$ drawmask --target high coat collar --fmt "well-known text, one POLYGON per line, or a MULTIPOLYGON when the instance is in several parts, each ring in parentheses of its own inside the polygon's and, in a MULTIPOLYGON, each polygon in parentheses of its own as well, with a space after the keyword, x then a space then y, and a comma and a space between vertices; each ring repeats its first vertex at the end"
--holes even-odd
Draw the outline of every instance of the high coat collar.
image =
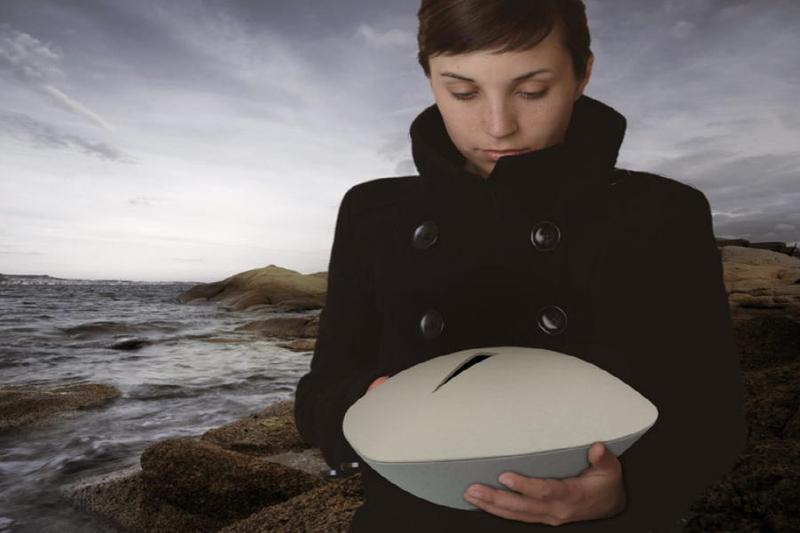
POLYGON ((564 142, 547 148, 500 158, 486 179, 464 169, 465 158, 457 149, 446 130, 440 110, 435 103, 426 108, 415 118, 410 127, 413 159, 423 181, 431 190, 453 193, 460 187, 481 187, 487 184, 508 188, 517 193, 555 191, 565 186, 583 184, 606 185, 597 181, 610 180, 626 130, 626 118, 612 107, 583 94, 575 103, 564 142))

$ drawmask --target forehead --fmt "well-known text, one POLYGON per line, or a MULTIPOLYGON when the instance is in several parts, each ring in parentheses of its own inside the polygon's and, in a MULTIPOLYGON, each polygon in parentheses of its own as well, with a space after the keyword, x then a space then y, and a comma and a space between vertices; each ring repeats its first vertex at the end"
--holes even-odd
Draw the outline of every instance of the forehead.
POLYGON ((515 76, 522 72, 537 69, 550 69, 557 73, 570 63, 571 57, 561 41, 561 36, 557 26, 546 38, 536 45, 526 50, 497 53, 491 50, 482 50, 465 53, 449 55, 434 55, 429 58, 431 70, 436 73, 447 71, 461 74, 477 80, 478 77, 515 76))

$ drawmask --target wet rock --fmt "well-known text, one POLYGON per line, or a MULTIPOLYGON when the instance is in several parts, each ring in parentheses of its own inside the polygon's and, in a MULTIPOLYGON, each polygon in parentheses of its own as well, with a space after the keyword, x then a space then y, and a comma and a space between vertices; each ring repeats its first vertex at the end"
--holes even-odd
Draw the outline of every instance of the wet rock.
POLYGON ((304 338, 317 337, 319 329, 319 315, 309 317, 277 317, 253 321, 235 328, 236 331, 249 331, 265 337, 292 338, 300 337, 304 338))
POLYGON ((107 336, 133 333, 138 329, 131 324, 109 321, 97 321, 64 328, 61 330, 71 338, 81 340, 107 336))
POLYGON ((308 448, 300 451, 288 451, 272 455, 265 457, 266 460, 284 465, 307 473, 316 476, 320 476, 326 479, 331 468, 326 464, 321 452, 318 448, 308 448))
POLYGON ((298 432, 295 424, 293 411, 291 406, 271 408, 208 431, 201 436, 202 440, 210 442, 228 450, 236 451, 253 455, 270 455, 292 450, 297 451, 308 448, 298 432))
POLYGON ((292 341, 283 343, 278 343, 279 346, 283 347, 296 352, 313 352, 315 348, 316 343, 316 339, 312 338, 307 339, 296 339, 292 341))
POLYGON ((220 533, 235 533, 292 532, 347 532, 356 509, 363 503, 363 492, 360 473, 340 480, 329 481, 311 491, 293 498, 282 503, 265 508, 221 530, 220 533))
POLYGON ((75 383, 71 384, 25 385, 6 385, 0 386, 0 430, 45 421, 58 414, 103 406, 115 399, 121 397, 121 392, 115 387, 110 385, 93 383, 75 383))
POLYGON ((320 301, 319 298, 315 298, 311 299, 307 298, 303 299, 299 298, 284 301, 276 305, 275 304, 274 312, 302 312, 319 309, 324 305, 324 301, 320 301))
POLYGON ((206 441, 189 438, 175 438, 161 441, 147 448, 141 456, 142 478, 149 493, 191 513, 211 516, 216 519, 227 520, 245 517, 262 507, 281 502, 314 488, 324 482, 321 478, 275 463, 225 449, 206 441))
POLYGON ((136 465, 122 470, 91 477, 63 488, 62 493, 76 508, 83 509, 104 517, 127 530, 138 532, 155 533, 161 532, 182 533, 212 533, 229 524, 233 521, 200 514, 191 514, 183 509, 153 495, 147 489, 144 483, 140 466, 136 465))

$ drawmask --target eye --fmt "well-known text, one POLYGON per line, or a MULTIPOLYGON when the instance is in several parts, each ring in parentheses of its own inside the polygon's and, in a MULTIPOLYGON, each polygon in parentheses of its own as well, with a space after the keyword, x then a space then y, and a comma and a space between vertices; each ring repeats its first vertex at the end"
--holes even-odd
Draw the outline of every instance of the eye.
MULTIPOLYGON (((538 99, 543 97, 547 94, 548 90, 544 90, 539 92, 521 92, 519 93, 523 98, 528 99, 538 99)), ((450 93, 453 97, 459 100, 469 100, 473 98, 476 93, 474 90, 473 92, 461 93, 450 93)))
POLYGON ((547 93, 547 89, 542 91, 533 93, 529 92, 522 92, 520 93, 524 98, 529 99, 536 99, 544 97, 547 93))
POLYGON ((451 93, 454 98, 461 100, 468 100, 474 97, 475 92, 469 92, 467 93, 451 93))

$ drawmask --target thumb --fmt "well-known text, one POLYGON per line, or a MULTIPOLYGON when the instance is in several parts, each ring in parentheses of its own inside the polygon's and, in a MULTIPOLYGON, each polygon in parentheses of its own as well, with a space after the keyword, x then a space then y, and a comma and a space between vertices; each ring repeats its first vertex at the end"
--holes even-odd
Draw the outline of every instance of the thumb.
POLYGON ((602 442, 596 442, 589 448, 588 460, 592 466, 602 466, 605 460, 609 458, 610 453, 602 442))

